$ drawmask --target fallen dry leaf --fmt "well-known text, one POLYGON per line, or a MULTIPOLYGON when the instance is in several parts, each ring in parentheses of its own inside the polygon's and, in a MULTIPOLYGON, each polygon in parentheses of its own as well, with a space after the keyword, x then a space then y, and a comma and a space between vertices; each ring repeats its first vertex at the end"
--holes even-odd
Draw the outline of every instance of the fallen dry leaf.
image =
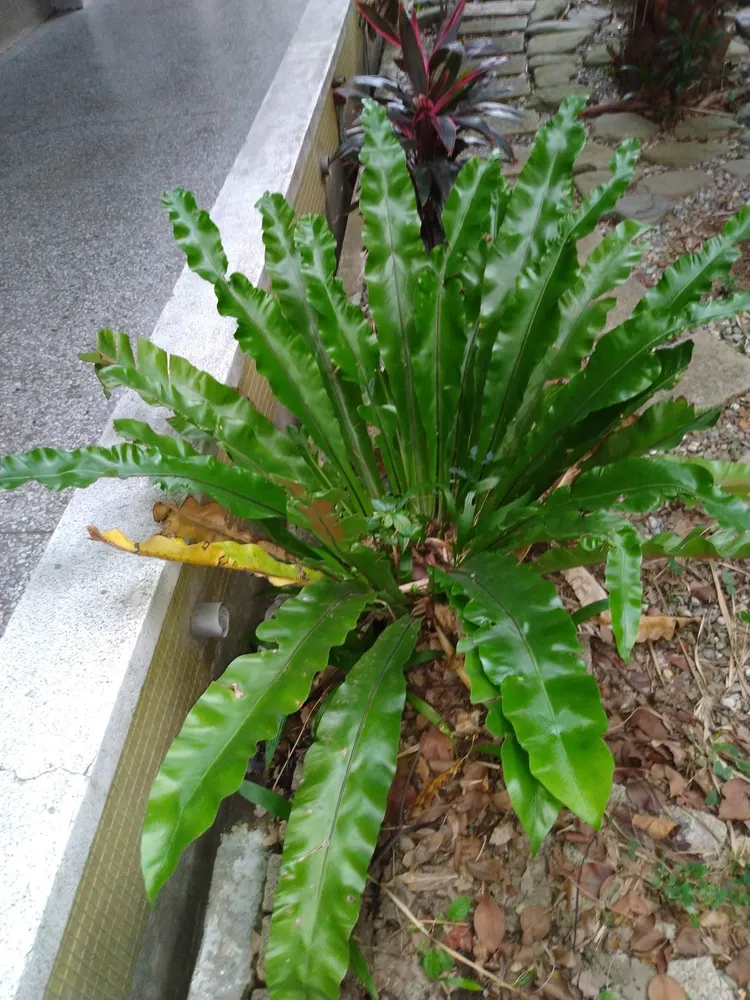
POLYGON ((423 758, 430 763, 434 761, 452 761, 454 758, 454 746, 450 739, 434 726, 431 726, 423 735, 420 741, 420 750, 423 758))
POLYGON ((576 597, 582 606, 597 602, 608 598, 608 593, 598 582, 588 570, 583 567, 577 567, 563 570, 562 575, 575 593, 576 597))
POLYGON ((745 987, 750 981, 750 945, 741 950, 737 956, 726 966, 725 972, 737 983, 738 987, 745 987))
POLYGON ((446 932, 443 938, 443 943, 448 947, 452 949, 469 953, 472 951, 474 942, 473 934, 471 928, 467 926, 455 926, 446 932))
POLYGON ((661 929, 656 926, 656 919, 654 913, 644 917, 635 924, 630 944, 631 950, 635 952, 647 953, 658 947, 664 939, 661 929))
POLYGON ((477 861, 469 861, 466 866, 469 872, 477 879, 484 882, 497 883, 502 881, 506 874, 505 866, 500 860, 491 858, 484 858, 477 861))
POLYGON ((663 615, 641 615, 639 630, 636 639, 636 643, 644 643, 648 641, 655 641, 661 639, 671 640, 677 628, 691 624, 696 620, 690 617, 678 617, 663 615))
POLYGON ((686 783, 684 778, 678 771, 666 764, 656 763, 651 770, 651 774, 655 777, 662 779, 667 780, 669 784, 669 793, 670 797, 676 798, 684 793, 686 783))
POLYGON ((433 872, 405 872, 395 877, 394 881, 403 885, 412 892, 426 892, 445 887, 456 880, 459 876, 455 873, 433 872))
POLYGON ((624 915, 633 914, 645 916, 653 912, 655 906, 639 895, 635 890, 631 889, 614 903, 610 904, 610 909, 615 912, 624 915))
POLYGON ((487 953, 492 954, 500 947, 504 940, 506 931, 506 922, 503 912, 491 896, 485 894, 478 901, 473 917, 474 931, 480 945, 487 953))
POLYGON ((632 825, 637 829, 641 830, 646 833, 655 840, 662 840, 669 836, 679 825, 678 823, 665 817, 656 817, 646 814, 637 814, 632 817, 632 825))
POLYGON ((505 846, 513 837, 515 833, 515 828, 512 822, 506 822, 495 826, 489 840, 490 846, 497 847, 505 846))
POLYGON ((687 1000, 687 995, 685 991, 679 983, 671 977, 667 975, 657 975, 650 982, 648 988, 648 1000, 687 1000))
POLYGON ((646 779, 638 779, 628 782, 626 789, 627 796, 630 801, 637 809, 655 813, 660 812, 666 802, 666 797, 662 790, 653 786, 646 779))
POLYGON ((670 733, 663 720, 657 713, 645 706, 639 706, 632 714, 629 720, 630 724, 637 726, 650 740, 665 740, 669 738, 670 733))
POLYGON ((549 932, 551 921, 550 911, 546 908, 541 906, 529 906, 520 911, 520 922, 523 933, 522 944, 527 945, 531 944, 535 941, 543 940, 549 932))
POLYGON ((614 874, 614 868, 610 865, 597 862, 586 862, 582 865, 579 882, 579 886, 582 893, 592 899, 598 899, 602 886, 607 879, 614 874))
POLYGON ((707 954, 707 950, 700 931, 700 928, 692 926, 684 926, 679 932, 674 942, 674 946, 675 952, 688 957, 700 957, 707 954))
POLYGON ((726 820, 746 821, 750 819, 750 785, 741 778, 732 778, 723 785, 721 792, 723 799, 719 808, 719 818, 726 820))
POLYGON ((543 984, 541 988, 542 994, 552 1000, 576 1000, 578 994, 574 989, 566 980, 560 972, 555 971, 550 976, 543 984))

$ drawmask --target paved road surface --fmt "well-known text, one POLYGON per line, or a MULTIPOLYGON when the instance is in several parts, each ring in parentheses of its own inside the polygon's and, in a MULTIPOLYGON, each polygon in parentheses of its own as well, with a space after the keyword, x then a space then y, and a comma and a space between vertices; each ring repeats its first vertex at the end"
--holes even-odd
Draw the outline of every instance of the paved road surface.
MULTIPOLYGON (((91 370, 77 360, 77 353, 93 346, 97 328, 109 326, 149 336, 183 264, 160 205, 162 192, 178 184, 193 190, 202 204, 210 206, 244 140, 306 4, 306 0, 93 0, 82 10, 49 21, 0 57, 0 455, 51 444, 70 448, 96 442, 110 409, 91 370)), ((0 493, 0 635, 67 501, 67 496, 28 486, 12 493, 0 493)))

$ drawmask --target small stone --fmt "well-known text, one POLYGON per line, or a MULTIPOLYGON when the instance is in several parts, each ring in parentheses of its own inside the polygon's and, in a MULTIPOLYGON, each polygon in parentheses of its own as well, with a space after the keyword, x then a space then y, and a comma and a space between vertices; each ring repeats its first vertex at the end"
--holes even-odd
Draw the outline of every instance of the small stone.
POLYGON ((536 6, 530 15, 530 23, 556 18, 566 10, 568 6, 568 0, 538 0, 536 6))
POLYGON ((675 200, 688 196, 702 189, 713 186, 713 178, 704 171, 696 170, 681 170, 653 176, 645 179, 639 184, 638 191, 645 190, 675 200))
POLYGON ((688 996, 693 1000, 732 1000, 734 991, 719 973, 709 955, 699 958, 681 959, 670 962, 668 968, 668 975, 683 987, 688 996))
POLYGON ((720 852, 727 838, 727 828, 724 822, 708 812, 701 812, 669 803, 662 810, 668 817, 680 824, 680 831, 674 834, 675 843, 688 845, 680 848, 704 858, 714 856, 720 852))
POLYGON ((612 179, 612 174, 607 170, 591 170, 593 171, 583 172, 578 174, 574 177, 574 181, 576 188, 582 197, 587 197, 597 186, 612 179))
POLYGON ((591 47, 584 57, 584 65, 589 68, 594 67, 606 66, 612 63, 612 58, 607 44, 599 44, 591 47))
POLYGON ((721 705, 731 711, 735 711, 739 709, 740 705, 740 699, 738 695, 734 694, 727 695, 721 699, 721 705))
POLYGON ((541 54, 563 54, 573 52, 587 39, 589 33, 582 31, 572 31, 555 34, 539 35, 532 38, 528 44, 527 51, 530 56, 541 54))
POLYGON ((750 53, 748 46, 738 39, 733 39, 730 44, 727 50, 726 57, 726 62, 737 62, 747 57, 750 53))
POLYGON ((662 196, 646 192, 642 194, 626 195, 618 201, 614 208, 606 217, 619 221, 626 219, 631 219, 650 224, 656 224, 662 221, 665 215, 672 211, 673 206, 670 200, 662 196))
POLYGON ((750 131, 745 131, 739 138, 739 142, 745 146, 750 148, 750 131))
POLYGON ((642 159, 650 163, 679 168, 693 166, 726 152, 726 146, 719 142, 665 142, 652 145, 642 152, 642 159))
POLYGON ((545 66, 539 67, 534 70, 534 81, 536 86, 541 89, 564 85, 568 83, 577 77, 579 69, 578 65, 574 62, 570 61, 557 61, 556 65, 545 66))
POLYGON ((558 86, 537 89, 535 99, 537 105, 555 110, 559 107, 563 100, 572 95, 575 95, 588 97, 590 93, 590 88, 579 84, 563 84, 558 86))
POLYGON ((576 983, 585 998, 599 998, 604 990, 610 992, 620 1000, 645 1000, 649 983, 654 975, 653 967, 632 956, 619 952, 609 955, 601 948, 594 955, 591 967, 583 969, 576 978, 576 983))
POLYGON ((599 139, 619 142, 629 138, 637 138, 644 139, 649 137, 658 131, 658 127, 643 116, 630 112, 618 114, 604 114, 595 119, 592 128, 592 134, 599 139))
POLYGON ((750 7, 745 7, 739 11, 735 18, 735 26, 739 35, 745 38, 750 38, 750 7))
POLYGON ((700 115, 681 120, 675 128, 675 136, 679 139, 715 139, 725 137, 729 132, 737 130, 740 126, 738 122, 726 115, 714 114, 700 115))
POLYGON ((741 123, 746 125, 750 124, 750 103, 745 103, 740 109, 736 116, 737 121, 741 123))
POLYGON ((722 167, 733 176, 743 180, 750 178, 750 159, 744 159, 742 160, 737 160, 725 163, 722 167))
POLYGON ((522 31, 527 27, 528 17, 518 17, 496 18, 488 17, 482 18, 462 19, 459 35, 500 35, 513 32, 522 31))

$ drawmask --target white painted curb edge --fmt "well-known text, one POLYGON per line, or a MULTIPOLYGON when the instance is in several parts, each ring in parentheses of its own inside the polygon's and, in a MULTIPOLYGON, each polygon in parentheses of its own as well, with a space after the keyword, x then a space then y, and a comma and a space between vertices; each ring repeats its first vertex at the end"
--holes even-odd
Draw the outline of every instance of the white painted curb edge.
MULTIPOLYGON (((0 1000, 41 1000, 179 572, 179 567, 119 556, 104 546, 87 542, 87 526, 119 527, 133 538, 149 535, 154 491, 141 481, 106 480, 73 496, 0 641, 0 847, 3 856, 0 901, 0 1000)), ((258 282, 264 265, 260 218, 252 206, 265 190, 283 191, 293 198, 308 148, 329 92, 350 0, 310 0, 275 78, 211 212, 221 231, 230 266, 258 282)), ((167 351, 184 356, 219 379, 236 383, 242 368, 230 322, 217 316, 212 287, 185 269, 157 323, 152 339, 167 351)), ((154 411, 129 394, 118 406, 113 416, 153 420, 154 411)), ((114 443, 114 433, 107 429, 100 443, 114 443)))

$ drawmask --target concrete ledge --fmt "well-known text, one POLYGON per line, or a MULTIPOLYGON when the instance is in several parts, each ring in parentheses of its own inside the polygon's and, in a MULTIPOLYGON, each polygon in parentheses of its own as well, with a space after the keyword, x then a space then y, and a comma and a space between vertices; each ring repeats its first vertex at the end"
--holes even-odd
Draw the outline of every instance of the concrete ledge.
MULTIPOLYGON (((0 840, 4 851, 2 900, 0 904, 0 1000, 40 1000, 45 990, 149 666, 179 577, 179 567, 121 556, 87 541, 86 526, 119 527, 136 538, 151 532, 150 511, 156 494, 146 483, 106 481, 73 496, 0 642, 3 683, 0 693, 0 840)), ((244 145, 213 207, 232 269, 242 270, 254 283, 261 279, 263 260, 260 219, 252 205, 265 190, 280 190, 295 199, 318 122, 325 109, 351 0, 311 0, 244 145)), ((217 316, 212 288, 184 270, 155 328, 153 340, 167 351, 183 355, 218 378, 237 384, 243 363, 232 335, 233 324, 217 316)), ((129 394, 120 401, 114 416, 154 420, 154 411, 129 394)), ((100 443, 112 443, 115 435, 107 429, 100 443)))

